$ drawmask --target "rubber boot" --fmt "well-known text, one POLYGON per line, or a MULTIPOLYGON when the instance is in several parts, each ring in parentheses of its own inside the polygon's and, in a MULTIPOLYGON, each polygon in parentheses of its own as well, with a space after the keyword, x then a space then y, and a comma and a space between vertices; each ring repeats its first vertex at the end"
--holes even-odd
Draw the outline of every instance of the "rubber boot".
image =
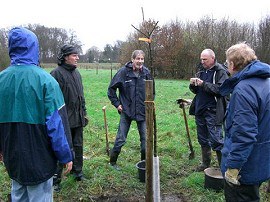
POLYGON ((209 147, 201 147, 202 155, 202 162, 196 169, 197 172, 200 172, 209 167, 211 162, 211 148, 209 147))
POLYGON ((221 166, 221 162, 222 154, 220 150, 218 151, 216 151, 217 158, 219 167, 221 166))
POLYGON ((119 153, 115 152, 112 151, 110 154, 110 165, 116 170, 120 170, 120 169, 116 163, 119 155, 119 153))

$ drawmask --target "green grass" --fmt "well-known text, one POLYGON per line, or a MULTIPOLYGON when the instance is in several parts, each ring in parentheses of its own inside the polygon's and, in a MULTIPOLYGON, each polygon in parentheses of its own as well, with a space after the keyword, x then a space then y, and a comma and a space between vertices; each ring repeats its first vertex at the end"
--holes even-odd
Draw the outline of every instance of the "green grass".
MULTIPOLYGON (((118 162, 122 170, 119 172, 114 170, 108 165, 109 159, 106 153, 106 147, 104 123, 102 107, 107 105, 107 119, 109 131, 109 141, 112 148, 119 121, 119 116, 116 110, 110 103, 107 97, 107 90, 111 77, 111 71, 102 69, 97 70, 93 69, 85 70, 81 69, 87 106, 88 115, 90 119, 89 125, 84 129, 84 155, 89 159, 84 161, 84 173, 89 180, 86 182, 75 182, 73 178, 69 175, 62 181, 62 189, 60 193, 54 195, 55 201, 125 201, 144 201, 145 191, 145 183, 139 182, 138 175, 138 171, 135 165, 140 159, 139 137, 135 122, 131 126, 126 145, 122 149, 118 162)), ((160 161, 160 187, 162 199, 169 196, 182 201, 209 201, 218 202, 224 201, 223 193, 210 190, 204 189, 204 174, 192 171, 200 162, 200 151, 196 136, 195 125, 193 116, 188 116, 190 133, 195 153, 195 159, 189 161, 189 149, 188 144, 182 111, 176 103, 176 98, 192 98, 193 94, 189 91, 188 87, 189 81, 180 80, 160 80, 155 80, 156 92, 156 97, 155 102, 157 121, 158 149, 158 154, 160 161)), ((10 180, 3 166, 0 164, 0 201, 6 199, 7 195, 10 191, 10 180)), ((263 184, 261 191, 262 202, 269 200, 269 196, 265 191, 266 184, 263 184)), ((215 158, 212 163, 213 167, 217 165, 215 158)), ((113 70, 114 75, 117 70, 113 70)))

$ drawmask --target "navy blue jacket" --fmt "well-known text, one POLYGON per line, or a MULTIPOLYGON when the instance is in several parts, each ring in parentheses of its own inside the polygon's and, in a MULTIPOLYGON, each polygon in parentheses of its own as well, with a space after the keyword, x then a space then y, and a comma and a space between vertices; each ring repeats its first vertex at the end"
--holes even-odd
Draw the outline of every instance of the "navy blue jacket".
POLYGON ((270 178, 270 65, 257 61, 253 61, 242 70, 229 79, 224 82, 220 89, 220 92, 223 96, 232 93, 226 116, 225 135, 224 146, 222 150, 222 173, 224 174, 228 168, 241 170, 239 174, 241 177, 239 180, 241 184, 259 184, 270 178))
POLYGON ((113 105, 117 108, 121 104, 123 108, 123 112, 131 119, 137 121, 141 121, 145 120, 145 80, 153 80, 149 70, 144 65, 137 78, 133 72, 132 62, 129 62, 124 66, 116 73, 111 82, 108 88, 108 97, 113 105), (119 98, 116 92, 118 88, 119 92, 119 98))
POLYGON ((197 112, 196 107, 200 107, 195 105, 200 104, 199 100, 196 101, 198 94, 199 90, 197 89, 201 88, 201 93, 205 93, 209 95, 207 96, 212 96, 216 101, 216 124, 220 125, 221 124, 223 123, 226 109, 229 98, 229 96, 221 96, 219 92, 219 88, 222 83, 229 77, 227 69, 226 69, 220 64, 216 62, 214 66, 211 70, 207 70, 203 69, 196 73, 197 77, 203 79, 201 78, 202 72, 210 71, 214 71, 213 77, 213 81, 211 82, 207 82, 205 81, 201 87, 192 85, 189 85, 189 89, 197 96, 194 97, 192 106, 194 106, 190 108, 190 115, 198 115, 194 112, 197 112))

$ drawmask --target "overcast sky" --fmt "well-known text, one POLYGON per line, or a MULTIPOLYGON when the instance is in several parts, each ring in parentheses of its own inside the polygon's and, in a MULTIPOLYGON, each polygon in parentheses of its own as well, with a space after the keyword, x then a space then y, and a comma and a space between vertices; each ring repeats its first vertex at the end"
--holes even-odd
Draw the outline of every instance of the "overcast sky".
POLYGON ((38 24, 48 27, 56 27, 74 30, 82 43, 84 44, 83 49, 84 51, 92 46, 96 46, 102 50, 106 44, 113 44, 118 40, 125 41, 129 33, 136 31, 131 25, 138 27, 142 20, 142 6, 143 8, 145 21, 150 18, 160 22, 157 24, 160 26, 173 20, 190 21, 196 21, 206 15, 213 17, 213 19, 220 19, 224 17, 241 22, 251 22, 258 23, 260 19, 270 14, 270 0, 222 0, 130 0, 38 0, 2 0, 0 4, 0 28, 5 28, 19 25, 38 24))

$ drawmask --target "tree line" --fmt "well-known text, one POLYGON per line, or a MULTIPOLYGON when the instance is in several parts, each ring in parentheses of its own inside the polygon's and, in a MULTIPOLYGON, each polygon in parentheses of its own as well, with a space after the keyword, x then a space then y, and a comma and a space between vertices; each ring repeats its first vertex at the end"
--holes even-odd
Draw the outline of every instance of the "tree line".
MULTIPOLYGON (((216 54, 217 61, 221 63, 225 62, 225 51, 233 44, 244 41, 251 45, 256 52, 258 59, 266 63, 270 63, 270 17, 268 14, 256 24, 252 23, 240 23, 236 21, 225 18, 218 20, 206 15, 196 22, 188 21, 175 20, 161 26, 158 25, 158 21, 150 19, 142 22, 139 26, 137 30, 135 28, 129 35, 126 41, 116 41, 113 45, 107 44, 102 51, 93 46, 87 50, 85 54, 82 53, 82 43, 78 38, 75 31, 58 28, 49 28, 42 25, 30 25, 26 26, 38 36, 40 44, 40 59, 41 63, 47 63, 56 62, 56 57, 60 48, 63 44, 68 43, 75 45, 78 49, 80 54, 80 62, 88 63, 97 62, 118 62, 122 64, 130 60, 130 57, 133 50, 138 49, 144 50, 146 54, 145 63, 150 69, 153 75, 160 78, 175 78, 179 79, 188 78, 194 74, 197 66, 200 61, 199 59, 201 51, 206 48, 211 48, 216 54), (138 40, 139 38, 146 37, 141 33, 148 33, 152 30, 151 37, 151 43, 138 40)), ((0 29, 0 52, 1 56, 0 61, 0 69, 8 66, 9 62, 7 46, 7 29, 0 29)))

